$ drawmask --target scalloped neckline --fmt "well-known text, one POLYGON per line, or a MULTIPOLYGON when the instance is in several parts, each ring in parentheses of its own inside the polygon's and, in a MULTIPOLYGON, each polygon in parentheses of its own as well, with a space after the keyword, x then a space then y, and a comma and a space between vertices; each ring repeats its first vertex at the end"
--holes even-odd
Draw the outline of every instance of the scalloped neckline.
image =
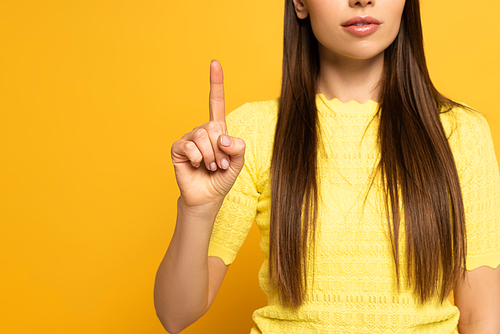
POLYGON ((352 100, 346 103, 341 102, 338 98, 334 98, 331 100, 326 99, 326 97, 321 93, 315 94, 319 100, 324 102, 328 108, 335 112, 347 113, 354 114, 369 114, 374 113, 378 110, 379 103, 372 100, 369 100, 362 104, 356 101, 352 100))

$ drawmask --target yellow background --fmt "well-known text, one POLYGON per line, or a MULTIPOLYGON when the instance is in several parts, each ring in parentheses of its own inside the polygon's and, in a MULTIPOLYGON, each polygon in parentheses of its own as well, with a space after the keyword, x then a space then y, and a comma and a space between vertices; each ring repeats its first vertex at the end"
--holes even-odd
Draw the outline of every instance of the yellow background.
MULTIPOLYGON (((135 1, 3 0, 0 7, 0 333, 164 333, 153 308, 153 286, 156 269, 165 252, 174 228, 177 190, 170 157, 170 145, 184 133, 208 120, 209 62, 215 58, 221 62, 225 72, 227 112, 248 101, 271 99, 280 93, 283 1, 255 0, 184 1, 160 0, 135 1)), ((466 0, 425 0, 423 4, 425 43, 431 75, 438 88, 447 96, 475 107, 487 116, 498 153, 500 148, 500 108, 498 82, 500 75, 500 26, 497 22, 499 1, 473 2, 466 0)), ((257 282, 257 272, 262 259, 258 245, 258 231, 254 228, 231 268, 212 309, 184 333, 247 333, 252 325, 251 312, 266 302, 257 282)))

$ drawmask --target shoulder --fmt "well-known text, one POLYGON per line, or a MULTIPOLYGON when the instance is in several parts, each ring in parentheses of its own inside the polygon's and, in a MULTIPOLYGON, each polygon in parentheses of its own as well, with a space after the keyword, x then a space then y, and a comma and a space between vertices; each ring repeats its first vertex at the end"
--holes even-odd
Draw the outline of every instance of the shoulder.
POLYGON ((260 180, 258 184, 259 189, 263 189, 266 182, 271 160, 279 103, 279 97, 271 100, 246 103, 233 111, 226 117, 226 121, 229 135, 238 137, 244 140, 246 145, 245 158, 245 164, 250 174, 254 176, 255 180, 260 180))
POLYGON ((480 112, 464 103, 459 103, 455 107, 442 110, 441 115, 441 120, 447 137, 454 155, 457 161, 458 167, 463 167, 475 159, 478 153, 484 150, 493 150, 493 142, 490 127, 486 117, 480 112))
POLYGON ((484 115, 472 107, 462 102, 456 102, 458 104, 452 107, 443 107, 440 112, 441 120, 446 132, 447 136, 451 136, 455 135, 459 136, 463 136, 488 133, 490 131, 488 123, 484 115))
POLYGON ((274 130, 277 118, 279 102, 279 98, 263 101, 248 102, 235 109, 226 116, 226 121, 228 128, 229 134, 242 137, 244 139, 250 139, 259 136, 264 136, 271 133, 274 135, 274 130))
POLYGON ((246 120, 251 120, 260 119, 271 120, 277 117, 278 108, 279 104, 279 98, 269 100, 261 101, 248 102, 233 110, 227 115, 226 119, 232 122, 242 122, 246 120))

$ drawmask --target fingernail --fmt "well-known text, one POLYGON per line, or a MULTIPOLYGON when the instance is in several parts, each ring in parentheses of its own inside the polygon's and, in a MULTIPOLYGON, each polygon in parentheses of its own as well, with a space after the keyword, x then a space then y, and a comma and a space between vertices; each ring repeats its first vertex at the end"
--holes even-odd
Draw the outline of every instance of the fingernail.
POLYGON ((221 135, 221 144, 222 146, 226 146, 227 147, 231 145, 231 141, 230 138, 224 135, 221 135))
POLYGON ((221 167, 224 169, 227 169, 229 167, 229 163, 226 158, 222 158, 220 162, 221 163, 221 167))
POLYGON ((198 164, 194 167, 197 168, 201 167, 200 166, 200 164, 198 164))
POLYGON ((211 162, 213 163, 210 163, 210 169, 211 171, 215 171, 217 170, 217 166, 215 162, 211 162))

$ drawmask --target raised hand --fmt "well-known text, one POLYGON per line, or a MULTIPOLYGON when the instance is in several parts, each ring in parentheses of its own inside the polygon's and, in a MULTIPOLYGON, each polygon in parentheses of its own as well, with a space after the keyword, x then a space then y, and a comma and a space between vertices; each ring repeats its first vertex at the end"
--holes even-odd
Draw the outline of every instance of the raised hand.
POLYGON ((171 154, 177 181, 181 194, 181 199, 185 205, 194 207, 215 204, 220 204, 233 185, 244 164, 245 142, 241 139, 228 135, 225 119, 225 111, 223 77, 222 67, 218 61, 214 60, 210 66, 210 85, 209 106, 210 118, 209 122, 195 128, 173 144, 171 150, 171 154))

